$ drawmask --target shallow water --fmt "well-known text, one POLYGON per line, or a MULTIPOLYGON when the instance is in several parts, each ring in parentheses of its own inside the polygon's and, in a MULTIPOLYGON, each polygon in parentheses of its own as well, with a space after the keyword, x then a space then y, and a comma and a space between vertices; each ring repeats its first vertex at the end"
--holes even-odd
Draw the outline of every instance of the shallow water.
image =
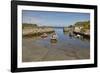
POLYGON ((41 38, 40 36, 35 37, 37 36, 33 37, 25 38, 24 36, 23 41, 23 46, 22 55, 23 53, 22 58, 23 62, 39 61, 44 61, 59 60, 68 60, 83 59, 89 59, 90 57, 90 44, 89 40, 83 39, 85 40, 78 39, 80 38, 70 37, 67 33, 66 35, 63 31, 63 28, 54 28, 55 31, 57 35, 58 36, 57 41, 52 43, 50 39, 51 34, 47 35, 49 36, 45 38, 41 38))
MULTIPOLYGON (((35 36, 35 38, 33 37, 35 39, 31 39, 32 41, 32 43, 37 43, 37 44, 46 46, 48 48, 53 47, 53 44, 57 47, 59 48, 61 45, 62 49, 64 46, 63 45, 71 44, 74 48, 74 46, 81 49, 87 48, 88 50, 90 48, 90 44, 88 40, 82 40, 78 38, 71 37, 67 34, 64 34, 63 29, 64 28, 55 28, 55 31, 58 37, 57 40, 58 41, 54 43, 50 42, 50 33, 48 37, 40 39, 42 38, 38 37, 37 36, 37 40, 35 36)), ((70 47, 68 46, 64 48, 70 47)))

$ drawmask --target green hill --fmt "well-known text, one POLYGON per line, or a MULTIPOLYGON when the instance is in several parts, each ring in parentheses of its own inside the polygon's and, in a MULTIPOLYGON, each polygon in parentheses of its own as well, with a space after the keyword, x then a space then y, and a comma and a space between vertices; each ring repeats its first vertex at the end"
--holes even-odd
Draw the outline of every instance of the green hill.
POLYGON ((30 27, 37 27, 37 24, 35 24, 23 23, 22 26, 22 28, 24 28, 27 27, 25 28, 30 27))
POLYGON ((90 21, 85 21, 83 22, 79 22, 75 23, 75 26, 79 27, 78 26, 83 27, 83 29, 90 29, 90 21))

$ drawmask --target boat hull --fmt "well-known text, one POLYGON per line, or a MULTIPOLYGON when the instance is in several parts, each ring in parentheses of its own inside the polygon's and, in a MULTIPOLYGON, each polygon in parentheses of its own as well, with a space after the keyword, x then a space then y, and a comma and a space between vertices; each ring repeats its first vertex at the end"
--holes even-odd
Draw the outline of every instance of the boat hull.
POLYGON ((56 43, 57 41, 57 39, 51 39, 51 43, 56 43))

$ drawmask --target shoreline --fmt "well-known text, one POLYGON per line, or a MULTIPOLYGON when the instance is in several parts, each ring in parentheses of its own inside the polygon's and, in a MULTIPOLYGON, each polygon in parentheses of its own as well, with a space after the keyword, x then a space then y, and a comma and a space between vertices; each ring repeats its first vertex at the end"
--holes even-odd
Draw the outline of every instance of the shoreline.
POLYGON ((46 34, 50 33, 53 33, 54 31, 54 29, 49 27, 43 27, 45 28, 39 27, 32 27, 28 28, 24 28, 22 31, 23 38, 25 36, 38 36, 43 34, 44 33, 48 33, 46 34))

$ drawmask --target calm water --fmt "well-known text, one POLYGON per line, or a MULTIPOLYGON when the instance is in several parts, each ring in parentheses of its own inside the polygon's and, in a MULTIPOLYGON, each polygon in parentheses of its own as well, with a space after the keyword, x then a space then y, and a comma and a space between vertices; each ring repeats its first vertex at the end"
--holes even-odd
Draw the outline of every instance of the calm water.
POLYGON ((90 44, 89 40, 82 40, 78 38, 72 37, 70 37, 67 33, 66 35, 63 31, 63 28, 54 28, 55 31, 58 37, 57 40, 57 42, 53 43, 50 41, 50 38, 51 34, 47 35, 49 36, 45 38, 41 38, 40 36, 36 37, 26 38, 24 36, 23 41, 23 52, 22 50, 23 54, 23 62, 38 61, 45 60, 43 61, 52 60, 64 60, 79 59, 89 59, 90 57, 90 44))
POLYGON ((34 39, 32 39, 32 43, 36 43, 40 45, 46 46, 45 47, 50 48, 52 47, 53 48, 53 47, 60 48, 61 47, 61 48, 64 48, 65 45, 65 48, 69 47, 70 46, 75 48, 76 47, 76 48, 80 48, 81 50, 82 48, 84 49, 85 48, 85 49, 89 49, 90 48, 90 43, 89 43, 89 40, 82 40, 78 38, 75 38, 75 37, 71 37, 68 34, 64 34, 64 32, 63 32, 63 28, 54 28, 57 35, 58 37, 58 41, 56 43, 52 43, 50 42, 50 37, 51 35, 49 34, 49 36, 46 38, 43 39, 44 38, 41 39, 38 36, 37 39, 35 37, 33 37, 34 39), (70 45, 68 46, 68 45, 70 45))

